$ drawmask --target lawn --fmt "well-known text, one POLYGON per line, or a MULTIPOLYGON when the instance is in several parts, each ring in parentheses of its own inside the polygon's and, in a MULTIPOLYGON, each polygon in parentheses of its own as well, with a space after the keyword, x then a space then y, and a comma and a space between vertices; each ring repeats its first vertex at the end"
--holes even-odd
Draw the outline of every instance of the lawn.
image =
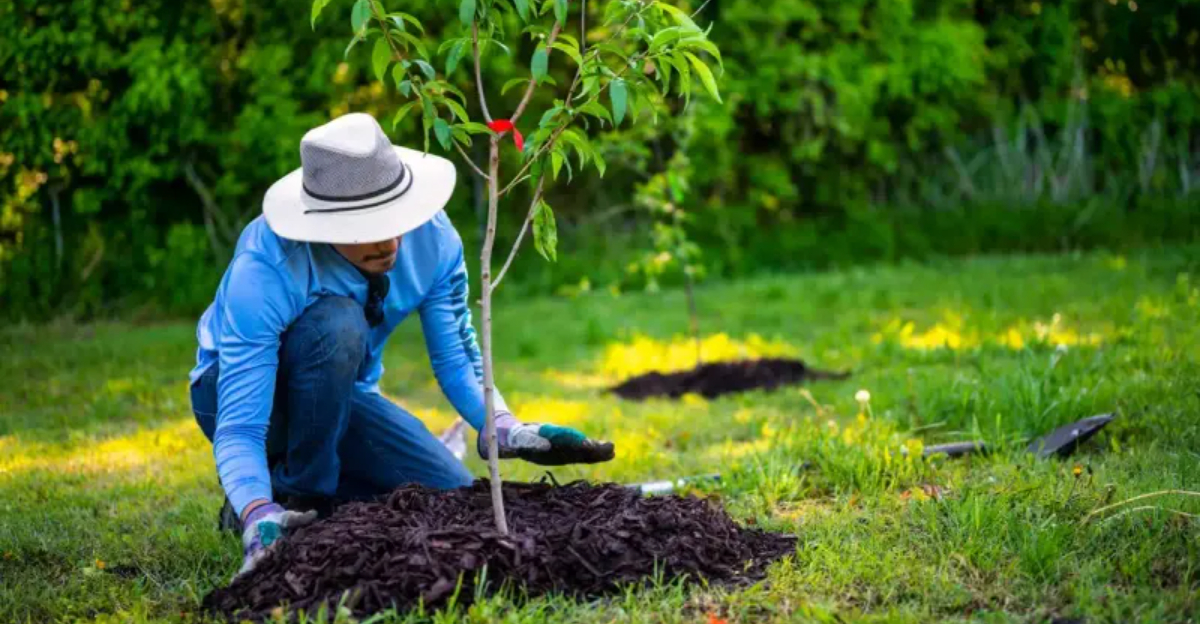
MULTIPOLYGON (((800 536, 796 556, 775 565, 765 583, 738 590, 660 583, 597 601, 501 596, 439 614, 397 615, 394 620, 551 622, 870 621, 1044 621, 1068 617, 1097 621, 1193 621, 1200 605, 1200 497, 1184 493, 1152 497, 1088 517, 1104 505, 1163 490, 1200 491, 1200 247, 1129 253, 974 259, 706 284, 697 292, 708 359, 782 353, 799 356, 818 368, 854 371, 851 379, 706 401, 628 403, 604 394, 604 387, 631 373, 691 365, 683 294, 587 292, 574 296, 503 302, 496 316, 498 378, 509 402, 525 420, 553 420, 617 442, 617 459, 603 466, 555 470, 555 477, 629 482, 719 472, 724 480, 703 491, 745 523, 800 536), (1035 460, 1022 451, 1028 438, 1084 416, 1116 411, 1118 420, 1069 460, 1035 460), (988 441, 999 452, 967 460, 919 459, 922 445, 975 437, 988 441), (869 405, 854 401, 859 389, 870 391, 869 405)), ((240 541, 214 529, 221 498, 210 449, 190 416, 186 377, 195 349, 191 319, 0 329, 0 622, 194 621, 200 597, 234 573, 240 561, 240 541)), ((415 318, 391 338, 383 390, 440 430, 454 418, 430 374, 415 318)), ((538 467, 507 463, 508 478, 540 479, 538 467)))

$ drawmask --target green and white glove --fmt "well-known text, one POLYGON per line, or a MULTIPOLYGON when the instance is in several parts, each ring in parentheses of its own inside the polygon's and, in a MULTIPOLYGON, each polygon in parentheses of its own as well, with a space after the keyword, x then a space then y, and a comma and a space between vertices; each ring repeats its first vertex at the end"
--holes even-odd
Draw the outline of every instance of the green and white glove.
MULTIPOLYGON (((578 430, 550 424, 536 423, 522 423, 509 412, 501 412, 496 414, 496 425, 500 459, 519 458, 536 464, 552 466, 572 464, 602 463, 614 458, 614 447, 611 442, 592 440, 578 430)), ((480 435, 477 450, 482 458, 487 459, 486 436, 480 435)))
POLYGON ((242 539, 244 548, 243 564, 234 579, 250 572, 274 544, 278 543, 288 532, 311 523, 317 519, 318 512, 314 510, 304 512, 290 511, 275 503, 266 503, 252 510, 245 520, 242 539))

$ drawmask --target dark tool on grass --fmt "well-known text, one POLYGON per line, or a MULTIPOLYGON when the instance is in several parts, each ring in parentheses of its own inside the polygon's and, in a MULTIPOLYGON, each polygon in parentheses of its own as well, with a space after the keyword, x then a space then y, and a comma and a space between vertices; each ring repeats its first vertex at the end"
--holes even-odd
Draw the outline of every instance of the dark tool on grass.
POLYGON ((1041 459, 1045 459, 1056 456, 1065 457, 1075 452, 1080 444, 1091 438, 1116 417, 1112 413, 1094 416, 1060 427, 1049 433, 1032 441, 1026 450, 1041 459))
POLYGON ((967 441, 963 442, 955 442, 935 445, 924 448, 923 457, 929 457, 936 454, 944 454, 950 458, 955 458, 972 454, 986 454, 989 450, 984 442, 980 441, 967 441))
MULTIPOLYGON (((1115 414, 1103 414, 1084 419, 1058 428, 1051 432, 1032 441, 1027 448, 1028 452, 1035 454, 1040 459, 1047 459, 1051 457, 1065 457, 1075 452, 1082 443, 1089 439, 1115 418, 1115 414)), ((951 458, 975 454, 985 454, 990 451, 983 441, 966 441, 942 444, 926 447, 922 453, 925 458, 942 452, 951 458)))

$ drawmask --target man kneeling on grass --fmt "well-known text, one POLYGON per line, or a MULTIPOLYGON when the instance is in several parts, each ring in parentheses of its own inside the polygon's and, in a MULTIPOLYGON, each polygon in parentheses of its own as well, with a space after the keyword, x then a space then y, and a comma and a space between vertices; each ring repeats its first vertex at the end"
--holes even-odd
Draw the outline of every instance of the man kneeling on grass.
MULTIPOLYGON (((408 482, 445 489, 469 485, 473 479, 460 461, 415 417, 379 392, 384 347, 394 328, 414 311, 419 314, 433 371, 443 391, 463 419, 481 432, 485 419, 481 358, 471 321, 462 241, 442 209, 452 194, 456 177, 454 166, 443 158, 392 145, 373 117, 351 113, 309 132, 300 143, 302 166, 274 184, 264 197, 263 214, 245 228, 213 301, 198 323, 198 363, 191 373, 191 400, 198 424, 213 444, 218 475, 227 496, 220 525, 242 531, 245 558, 239 574, 250 570, 273 542, 295 527, 307 524, 340 502, 375 497, 408 482)), ((598 444, 571 428, 519 422, 496 392, 495 404, 500 458, 516 457, 544 465, 611 459, 611 444, 598 444)), ((482 435, 477 451, 487 456, 482 435)))

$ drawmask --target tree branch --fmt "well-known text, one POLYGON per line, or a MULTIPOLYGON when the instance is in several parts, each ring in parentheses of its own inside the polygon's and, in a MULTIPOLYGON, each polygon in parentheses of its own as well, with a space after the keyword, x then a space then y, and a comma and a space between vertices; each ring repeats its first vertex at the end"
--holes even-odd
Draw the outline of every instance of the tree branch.
POLYGON ((210 242, 213 246, 213 252, 219 255, 224 253, 224 249, 230 240, 236 240, 236 233, 226 220, 224 215, 220 210, 210 190, 196 171, 192 160, 189 156, 182 164, 185 180, 200 198, 210 236, 210 242), (219 231, 219 236, 210 226, 215 223, 219 231))
POLYGON ((690 18, 694 18, 708 5, 711 0, 705 0, 690 16, 690 18))
MULTIPOLYGON (((557 139, 567 127, 569 123, 558 128, 554 133, 525 164, 504 188, 497 195, 504 195, 523 179, 522 177, 529 169, 533 163, 552 147, 557 139)), ((568 90, 564 101, 571 102, 575 99, 574 92, 580 81, 582 74, 583 64, 580 65, 568 90)), ((637 14, 635 13, 629 16, 613 35, 610 40, 618 37, 637 14)), ((611 85, 611 80, 593 94, 591 98, 599 98, 605 90, 611 85)), ((617 72, 614 79, 621 77, 630 67, 630 63, 625 63, 621 70, 617 72)), ((646 57, 646 53, 639 53, 629 59, 637 62, 646 57)), ((581 33, 581 48, 586 37, 586 33, 581 33)))
MULTIPOLYGON (((527 174, 525 175, 514 179, 509 187, 515 187, 515 185, 519 184, 524 181, 531 177, 527 174)), ((504 194, 501 194, 500 197, 504 197, 504 194)))
POLYGON ((466 162, 476 174, 485 180, 491 181, 490 176, 482 171, 472 160, 466 152, 465 152, 457 141, 453 141, 454 146, 466 162))
POLYGON ((517 237, 504 264, 491 285, 493 294, 500 284, 509 267, 515 258, 521 244, 524 236, 533 218, 542 195, 545 178, 544 175, 539 181, 531 202, 529 210, 517 237))
POLYGON ((490 114, 484 92, 484 88, 481 76, 479 41, 478 36, 478 22, 472 21, 472 38, 475 81, 479 100, 484 118, 489 124, 494 120, 490 114))
POLYGON ((406 59, 396 44, 389 35, 389 29, 386 21, 383 16, 375 10, 375 3, 371 3, 372 15, 379 23, 381 32, 383 37, 393 52, 394 61, 402 61, 406 59))
POLYGON ((563 125, 556 130, 552 135, 525 164, 505 187, 498 194, 503 195, 510 191, 528 170, 535 161, 551 148, 556 140, 567 127, 567 125, 563 125))
MULTIPOLYGON (((511 122, 515 125, 517 121, 522 115, 530 101, 538 83, 531 77, 530 81, 524 94, 516 109, 510 118, 511 122)), ((549 53, 554 42, 561 30, 561 25, 556 21, 546 42, 547 55, 549 53)))

